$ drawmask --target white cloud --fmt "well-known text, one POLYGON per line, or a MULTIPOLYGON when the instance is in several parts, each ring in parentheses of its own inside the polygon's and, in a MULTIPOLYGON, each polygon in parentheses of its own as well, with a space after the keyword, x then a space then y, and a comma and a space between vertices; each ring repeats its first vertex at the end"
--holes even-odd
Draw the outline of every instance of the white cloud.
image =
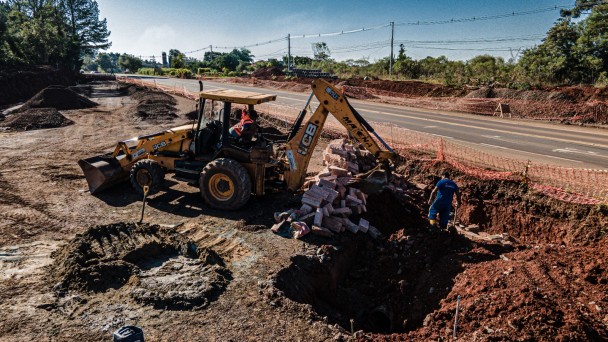
POLYGON ((137 39, 133 45, 133 51, 145 51, 146 54, 153 54, 158 55, 161 49, 174 45, 178 36, 175 30, 169 25, 164 24, 159 26, 151 27, 146 28, 137 39))

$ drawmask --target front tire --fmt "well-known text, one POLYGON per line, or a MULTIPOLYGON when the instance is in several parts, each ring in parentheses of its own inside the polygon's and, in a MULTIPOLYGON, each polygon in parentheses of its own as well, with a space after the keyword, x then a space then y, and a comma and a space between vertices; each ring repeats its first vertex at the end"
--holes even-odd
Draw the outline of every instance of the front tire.
POLYGON ((135 163, 131 169, 130 174, 130 181, 133 187, 140 195, 144 195, 144 186, 149 186, 148 195, 152 195, 158 191, 164 179, 164 171, 158 162, 148 159, 144 159, 135 163))
POLYGON ((237 210, 246 204, 250 197, 251 193, 251 181, 246 169, 239 163, 231 159, 223 158, 219 158, 207 164, 204 168, 200 175, 199 181, 199 185, 202 197, 209 206, 216 209, 227 210, 237 210))

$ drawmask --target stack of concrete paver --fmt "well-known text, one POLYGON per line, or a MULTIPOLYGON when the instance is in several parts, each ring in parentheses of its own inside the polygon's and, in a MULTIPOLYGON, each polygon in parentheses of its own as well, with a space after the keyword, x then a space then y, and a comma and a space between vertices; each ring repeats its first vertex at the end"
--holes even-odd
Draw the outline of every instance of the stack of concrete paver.
POLYGON ((306 182, 304 188, 308 189, 302 196, 302 206, 298 209, 276 214, 275 219, 278 223, 273 227, 273 231, 277 231, 286 222, 292 222, 293 227, 299 229, 298 223, 305 222, 310 228, 311 233, 329 237, 341 232, 348 231, 355 233, 366 233, 375 238, 381 236, 380 232, 365 219, 351 220, 352 216, 358 216, 367 211, 367 195, 358 189, 349 186, 353 176, 363 168, 368 169, 373 165, 366 162, 365 151, 361 151, 349 144, 343 139, 337 139, 330 143, 324 153, 324 163, 327 167, 320 173, 306 182), (363 165, 357 162, 363 160, 363 165))

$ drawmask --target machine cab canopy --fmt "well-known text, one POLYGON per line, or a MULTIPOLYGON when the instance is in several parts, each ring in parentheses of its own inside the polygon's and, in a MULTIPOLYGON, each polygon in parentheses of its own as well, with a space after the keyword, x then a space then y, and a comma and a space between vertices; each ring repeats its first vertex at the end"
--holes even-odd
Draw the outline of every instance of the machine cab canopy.
POLYGON ((199 96, 204 99, 227 102, 231 103, 247 105, 256 105, 277 100, 276 99, 276 95, 251 92, 234 90, 230 89, 219 89, 215 90, 205 91, 199 93, 199 96))

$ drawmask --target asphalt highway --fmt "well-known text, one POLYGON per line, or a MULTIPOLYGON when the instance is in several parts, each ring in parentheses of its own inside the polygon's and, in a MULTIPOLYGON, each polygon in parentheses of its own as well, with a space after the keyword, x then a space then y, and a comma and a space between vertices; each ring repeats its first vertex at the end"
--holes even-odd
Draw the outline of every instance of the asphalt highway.
MULTIPOLYGON (((446 112, 415 108, 351 99, 351 104, 370 122, 388 122, 412 130, 431 134, 453 140, 461 144, 470 146, 506 157, 577 168, 608 169, 608 129, 573 126, 518 119, 509 119, 462 113, 446 112)), ((241 84, 221 83, 204 81, 204 90, 225 88, 274 94, 277 94, 277 104, 300 108, 303 107, 310 93, 302 93, 246 86, 241 84)), ((190 91, 198 91, 199 87, 197 80, 151 77, 140 77, 149 81, 154 80, 161 85, 183 87, 190 91)), ((141 76, 124 75, 137 78, 141 76)))

